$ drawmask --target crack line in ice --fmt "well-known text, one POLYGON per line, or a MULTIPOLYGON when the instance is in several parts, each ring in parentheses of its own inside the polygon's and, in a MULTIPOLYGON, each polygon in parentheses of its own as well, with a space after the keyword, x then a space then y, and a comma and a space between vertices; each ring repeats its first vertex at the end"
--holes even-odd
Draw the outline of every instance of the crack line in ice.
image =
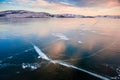
POLYGON ((46 55, 44 55, 46 54, 42 52, 36 45, 32 44, 36 52, 39 54, 40 58, 41 58, 52 63, 56 64, 56 63, 64 66, 67 67, 73 68, 81 71, 93 76, 99 78, 103 80, 111 80, 107 78, 97 74, 93 73, 81 68, 79 68, 73 65, 63 62, 64 61, 53 60, 46 55))

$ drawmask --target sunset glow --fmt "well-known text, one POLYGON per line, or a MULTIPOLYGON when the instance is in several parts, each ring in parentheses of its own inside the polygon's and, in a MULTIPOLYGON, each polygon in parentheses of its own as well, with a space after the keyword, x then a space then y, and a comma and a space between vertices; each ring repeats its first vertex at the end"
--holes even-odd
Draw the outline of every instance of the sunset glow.
POLYGON ((89 15, 120 15, 120 1, 118 0, 0 0, 0 11, 11 10, 27 10, 39 12, 47 12, 55 14, 63 14, 67 13, 72 14, 89 15))

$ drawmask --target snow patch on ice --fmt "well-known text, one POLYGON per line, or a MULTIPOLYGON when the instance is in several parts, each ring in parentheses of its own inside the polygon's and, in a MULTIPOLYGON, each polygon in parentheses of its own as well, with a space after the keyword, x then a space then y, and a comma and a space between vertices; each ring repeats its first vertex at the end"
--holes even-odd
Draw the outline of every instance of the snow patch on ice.
POLYGON ((84 43, 82 41, 78 41, 79 45, 80 44, 84 43))
POLYGON ((52 33, 52 35, 59 38, 63 40, 69 40, 69 38, 63 34, 61 33, 52 33))

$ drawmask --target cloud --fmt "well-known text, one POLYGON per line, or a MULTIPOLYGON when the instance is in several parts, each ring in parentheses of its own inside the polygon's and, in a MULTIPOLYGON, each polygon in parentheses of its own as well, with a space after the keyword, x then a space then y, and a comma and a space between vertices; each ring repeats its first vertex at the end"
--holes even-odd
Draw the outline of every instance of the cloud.
POLYGON ((0 2, 0 4, 11 4, 15 2, 10 1, 8 2, 0 2))
POLYGON ((5 1, 1 1, 4 3, 5 2, 16 2, 17 4, 20 3, 21 4, 30 3, 25 5, 29 5, 30 4, 35 6, 35 5, 39 7, 40 5, 40 7, 44 7, 48 6, 48 7, 53 5, 54 7, 54 5, 63 6, 78 7, 113 7, 120 6, 120 0, 9 0, 5 1))
POLYGON ((120 10, 120 0, 13 0, 11 1, 15 4, 14 5, 10 4, 12 5, 7 5, 7 3, 3 5, 0 4, 1 8, 2 6, 1 10, 3 10, 3 8, 6 9, 8 8, 9 10, 11 6, 11 9, 22 9, 26 10, 25 9, 33 11, 42 11, 51 13, 60 14, 64 14, 68 13, 73 14, 90 15, 116 15, 118 14, 119 16, 120 10))
POLYGON ((100 7, 99 6, 103 7, 101 6, 106 7, 111 7, 120 6, 120 0, 45 0, 51 3, 58 3, 62 2, 71 4, 75 6, 82 7, 98 7, 96 6, 100 7))
POLYGON ((109 7, 113 7, 120 6, 120 0, 109 0, 107 3, 108 8, 109 7))
POLYGON ((56 8, 57 9, 63 7, 61 8, 67 7, 65 8, 72 7, 76 7, 80 8, 89 7, 120 7, 120 0, 16 0, 12 1, 17 3, 18 1, 18 3, 21 4, 31 5, 31 7, 35 7, 50 8, 54 8, 52 9, 56 8))

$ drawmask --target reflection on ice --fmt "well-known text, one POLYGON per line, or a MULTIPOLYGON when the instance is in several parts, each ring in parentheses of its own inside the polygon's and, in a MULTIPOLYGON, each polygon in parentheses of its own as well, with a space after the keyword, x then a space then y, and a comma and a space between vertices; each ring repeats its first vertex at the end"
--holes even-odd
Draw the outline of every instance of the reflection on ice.
POLYGON ((69 40, 69 38, 63 34, 61 33, 52 33, 52 35, 59 38, 63 40, 69 40))

